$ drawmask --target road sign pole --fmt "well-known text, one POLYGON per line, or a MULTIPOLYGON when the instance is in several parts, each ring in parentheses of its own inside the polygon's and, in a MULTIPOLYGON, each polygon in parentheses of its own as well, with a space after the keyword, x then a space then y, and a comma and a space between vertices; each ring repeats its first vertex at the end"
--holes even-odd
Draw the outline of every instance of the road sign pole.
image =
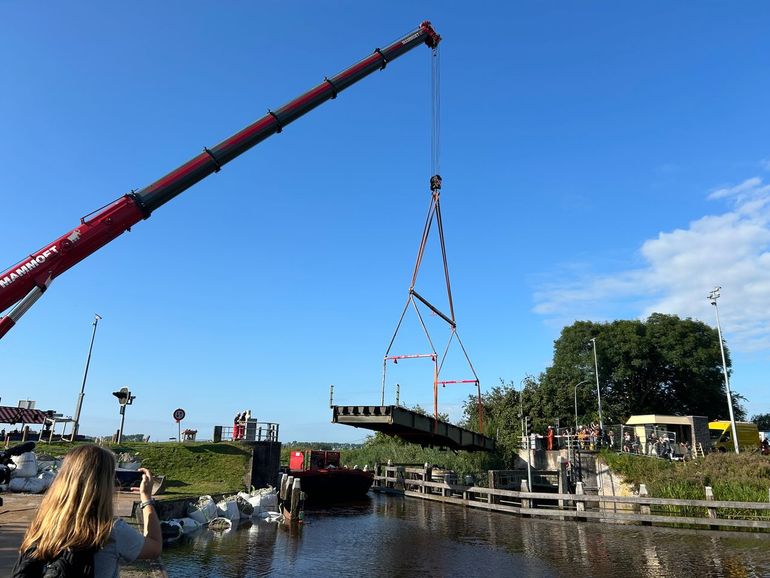
POLYGON ((173 412, 172 416, 176 421, 178 425, 178 443, 181 443, 181 422, 185 417, 185 412, 182 408, 178 408, 173 412))

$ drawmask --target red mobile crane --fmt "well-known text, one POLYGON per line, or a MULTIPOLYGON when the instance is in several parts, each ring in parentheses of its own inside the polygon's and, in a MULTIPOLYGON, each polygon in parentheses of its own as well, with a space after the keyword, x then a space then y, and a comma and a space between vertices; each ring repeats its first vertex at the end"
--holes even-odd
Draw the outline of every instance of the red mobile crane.
POLYGON ((0 313, 13 306, 7 314, 0 318, 0 339, 4 336, 45 291, 53 279, 128 230, 139 221, 149 218, 153 211, 206 177, 217 172, 227 163, 270 136, 281 131, 285 126, 326 101, 335 98, 341 91, 379 69, 384 69, 387 63, 423 43, 435 49, 441 38, 426 20, 417 29, 339 73, 265 116, 211 148, 205 148, 203 152, 145 188, 126 194, 103 208, 83 217, 79 225, 23 260, 0 275, 0 313))

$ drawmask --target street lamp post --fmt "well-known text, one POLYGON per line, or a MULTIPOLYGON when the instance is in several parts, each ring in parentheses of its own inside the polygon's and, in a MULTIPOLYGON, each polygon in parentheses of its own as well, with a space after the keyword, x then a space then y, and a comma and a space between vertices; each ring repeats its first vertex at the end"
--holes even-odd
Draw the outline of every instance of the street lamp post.
POLYGON ((717 301, 720 296, 721 287, 717 287, 709 293, 708 298, 710 302, 715 308, 717 323, 718 335, 721 353, 723 370, 731 425, 732 433, 732 437, 736 454, 740 453, 735 420, 730 386, 722 336, 717 301))
POLYGON ((574 397, 575 419, 575 434, 577 434, 578 426, 578 417, 577 394, 577 388, 581 385, 589 382, 589 380, 584 380, 577 383, 574 387, 574 397))
POLYGON ((83 379, 77 405, 73 428, 71 436, 71 441, 75 441, 78 433, 79 423, 84 396, 84 392, 95 337, 98 321, 102 319, 101 315, 95 314, 93 325, 93 329, 88 352, 83 379))
POLYGON ((602 414, 599 380, 598 363, 597 359, 596 346, 596 338, 592 338, 591 341, 593 345, 593 349, 595 365, 596 386, 597 390, 598 409, 599 425, 601 432, 602 437, 604 433, 602 414))

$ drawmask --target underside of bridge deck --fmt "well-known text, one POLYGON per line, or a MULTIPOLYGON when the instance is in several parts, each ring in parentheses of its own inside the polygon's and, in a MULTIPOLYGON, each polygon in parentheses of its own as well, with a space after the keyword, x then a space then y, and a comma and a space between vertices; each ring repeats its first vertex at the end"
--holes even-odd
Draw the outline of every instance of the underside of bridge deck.
POLYGON ((332 406, 333 414, 332 422, 368 429, 399 437, 411 443, 434 447, 444 447, 455 450, 476 451, 494 451, 495 440, 477 433, 398 406, 332 406))

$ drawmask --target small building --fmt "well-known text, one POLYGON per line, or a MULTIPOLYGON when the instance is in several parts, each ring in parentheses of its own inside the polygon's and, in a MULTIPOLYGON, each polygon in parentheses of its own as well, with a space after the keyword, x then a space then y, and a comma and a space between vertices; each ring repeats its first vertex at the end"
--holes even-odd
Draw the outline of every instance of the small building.
POLYGON ((646 446, 650 435, 662 431, 674 433, 676 444, 685 443, 695 451, 700 449, 704 452, 708 452, 711 444, 708 422, 708 418, 704 416, 677 416, 669 415, 650 414, 632 416, 626 421, 626 426, 634 426, 634 433, 639 436, 642 446, 646 446))

